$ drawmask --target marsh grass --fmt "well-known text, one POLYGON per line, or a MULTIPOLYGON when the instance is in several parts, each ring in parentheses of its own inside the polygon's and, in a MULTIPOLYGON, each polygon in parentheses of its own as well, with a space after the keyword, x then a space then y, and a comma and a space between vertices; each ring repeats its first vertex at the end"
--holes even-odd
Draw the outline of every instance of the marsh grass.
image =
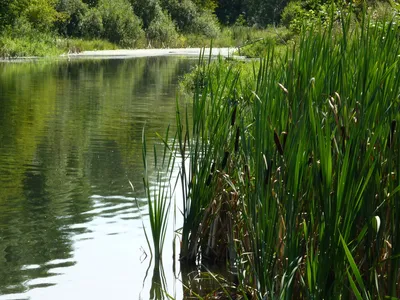
POLYGON ((63 52, 57 48, 55 44, 55 39, 47 34, 37 34, 36 38, 32 37, 14 37, 10 35, 6 35, 0 36, 0 58, 13 58, 18 57, 41 56, 54 56, 59 55, 63 52))
POLYGON ((117 49, 116 45, 103 40, 66 39, 57 37, 49 33, 36 33, 33 35, 27 35, 17 36, 7 35, 0 36, 0 58, 14 58, 19 57, 19 58, 32 56, 37 57, 52 57, 68 53, 78 53, 84 51, 94 50, 117 49))
POLYGON ((84 51, 107 50, 111 50, 118 49, 118 46, 112 43, 105 40, 96 39, 92 40, 80 39, 76 39, 68 38, 70 39, 58 38, 57 41, 57 48, 63 53, 78 53, 84 51))
POLYGON ((194 265, 208 262, 225 264, 235 275, 237 294, 244 298, 276 299, 396 299, 400 293, 400 208, 400 137, 398 125, 400 121, 400 45, 397 25, 388 21, 384 27, 372 26, 368 19, 351 26, 350 15, 327 27, 316 26, 301 34, 299 42, 282 55, 276 55, 273 47, 269 47, 265 58, 251 64, 229 64, 221 58, 212 62, 201 55, 194 80, 191 118, 177 106, 176 156, 182 157, 180 177, 183 194, 183 217, 181 261, 185 265, 194 265))
POLYGON ((143 129, 142 148, 142 153, 144 169, 143 183, 147 198, 147 202, 149 213, 148 213, 150 224, 151 235, 152 241, 150 242, 149 235, 145 232, 147 241, 152 255, 155 259, 155 269, 158 269, 159 263, 162 259, 162 255, 166 234, 173 191, 171 184, 175 158, 172 151, 169 150, 174 149, 175 139, 172 139, 172 144, 170 144, 169 135, 169 126, 165 135, 165 139, 161 139, 162 143, 161 147, 156 145, 153 146, 153 159, 154 165, 149 166, 148 161, 148 152, 145 133, 143 129))

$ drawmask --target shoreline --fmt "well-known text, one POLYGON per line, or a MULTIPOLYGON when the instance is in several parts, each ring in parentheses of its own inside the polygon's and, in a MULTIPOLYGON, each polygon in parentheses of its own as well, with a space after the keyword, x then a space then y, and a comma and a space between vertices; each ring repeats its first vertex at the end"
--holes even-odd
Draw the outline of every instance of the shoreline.
MULTIPOLYGON (((84 51, 77 53, 65 53, 58 56, 47 56, 43 57, 37 56, 17 57, 9 58, 0 58, 0 62, 21 62, 41 60, 74 59, 113 59, 136 58, 145 57, 168 56, 180 56, 199 57, 200 53, 204 50, 204 54, 207 58, 210 54, 210 48, 166 48, 168 49, 128 49, 84 51)), ((235 47, 224 47, 222 48, 212 48, 211 52, 211 56, 219 56, 241 58, 233 53, 238 49, 235 47)))
MULTIPOLYGON (((61 55, 61 57, 74 58, 117 58, 142 57, 165 56, 199 56, 201 52, 204 49, 204 55, 207 56, 210 54, 210 48, 166 48, 168 49, 130 49, 108 50, 83 51, 79 53, 70 53, 61 55)), ((236 51, 236 48, 212 48, 211 52, 211 56, 216 56, 221 55, 227 57, 233 56, 234 51, 236 51)))

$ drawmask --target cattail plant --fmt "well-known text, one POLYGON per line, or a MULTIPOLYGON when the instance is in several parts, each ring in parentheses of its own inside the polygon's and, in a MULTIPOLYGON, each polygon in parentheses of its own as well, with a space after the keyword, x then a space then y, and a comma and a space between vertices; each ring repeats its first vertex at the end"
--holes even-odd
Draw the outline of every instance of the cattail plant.
POLYGON ((177 151, 182 159, 180 176, 183 193, 183 218, 181 257, 182 264, 222 262, 235 273, 237 294, 247 298, 274 299, 394 299, 400 295, 400 135, 397 124, 400 120, 400 43, 397 25, 391 22, 375 27, 367 18, 356 24, 349 15, 327 26, 317 25, 301 34, 298 43, 282 54, 277 54, 272 46, 262 60, 245 64, 225 61, 221 58, 211 62, 200 57, 190 116, 177 108, 177 151))

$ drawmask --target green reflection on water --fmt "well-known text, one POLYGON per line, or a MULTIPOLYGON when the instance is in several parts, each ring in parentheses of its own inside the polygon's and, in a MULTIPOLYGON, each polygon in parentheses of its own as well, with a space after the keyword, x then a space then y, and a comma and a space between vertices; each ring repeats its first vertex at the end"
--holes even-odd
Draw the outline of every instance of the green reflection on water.
POLYGON ((124 208, 117 205, 131 202, 132 197, 143 197, 142 186, 141 136, 144 125, 150 139, 156 131, 163 133, 167 125, 174 123, 176 87, 178 77, 188 71, 195 61, 181 58, 154 57, 122 60, 84 60, 0 64, 0 294, 19 293, 34 287, 44 287, 51 283, 29 284, 29 280, 54 276, 52 268, 67 267, 74 264, 72 235, 85 232, 85 226, 70 226, 87 222, 104 211, 93 211, 96 197, 102 197, 105 207, 109 208, 107 215, 123 213, 124 208), (127 180, 131 180, 137 191, 133 196, 127 180), (48 262, 58 261, 54 266, 48 262))

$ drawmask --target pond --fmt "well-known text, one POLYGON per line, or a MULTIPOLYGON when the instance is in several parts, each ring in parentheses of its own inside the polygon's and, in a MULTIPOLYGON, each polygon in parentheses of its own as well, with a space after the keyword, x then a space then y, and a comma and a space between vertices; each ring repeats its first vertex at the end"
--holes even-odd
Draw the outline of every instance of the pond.
MULTIPOLYGON (((197 62, 197 58, 167 57, 149 57, 149 58, 36 61, 20 63, 0 63, 0 299, 148 299, 155 296, 151 292, 152 274, 148 248, 141 223, 147 224, 146 202, 143 188, 142 131, 145 127, 149 145, 157 141, 156 132, 163 135, 168 125, 174 124, 178 81, 197 62)), ((182 284, 172 256, 172 234, 167 237, 164 252, 165 288, 171 296, 181 300, 183 293, 182 284)))

